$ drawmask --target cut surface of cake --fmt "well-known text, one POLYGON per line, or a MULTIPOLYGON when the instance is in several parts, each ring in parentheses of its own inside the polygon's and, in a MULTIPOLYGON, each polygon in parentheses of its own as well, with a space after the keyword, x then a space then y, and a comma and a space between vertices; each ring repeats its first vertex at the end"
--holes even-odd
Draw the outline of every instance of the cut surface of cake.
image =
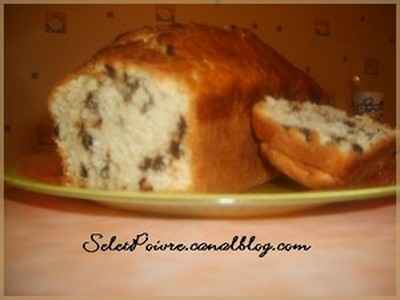
POLYGON ((107 75, 100 78, 83 75, 76 78, 58 90, 53 102, 52 111, 57 120, 58 126, 57 142, 60 146, 65 163, 67 175, 73 185, 96 187, 108 189, 126 189, 133 186, 142 190, 173 188, 178 190, 186 187, 190 182, 189 153, 185 148, 186 128, 187 130, 186 118, 188 99, 188 92, 175 82, 166 78, 162 80, 153 80, 151 75, 133 68, 125 69, 121 72, 106 65, 104 72, 111 72, 113 76, 107 75), (131 182, 134 177, 137 182, 131 182))
POLYGON ((253 108, 253 123, 257 137, 260 139, 262 155, 274 166, 282 172, 305 186, 312 188, 322 188, 349 185, 361 183, 376 172, 378 165, 382 168, 382 162, 393 164, 395 156, 395 131, 389 127, 373 120, 367 116, 358 116, 350 117, 345 112, 327 105, 318 105, 313 103, 292 101, 266 96, 263 101, 258 102, 253 108))

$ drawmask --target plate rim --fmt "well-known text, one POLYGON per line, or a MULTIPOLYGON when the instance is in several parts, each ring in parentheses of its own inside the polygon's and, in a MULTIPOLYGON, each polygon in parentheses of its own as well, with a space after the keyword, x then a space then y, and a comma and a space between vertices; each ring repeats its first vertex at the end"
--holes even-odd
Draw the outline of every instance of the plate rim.
POLYGON ((61 186, 40 181, 37 179, 19 175, 14 170, 5 172, 4 180, 7 184, 27 190, 57 196, 82 199, 108 203, 112 202, 116 203, 156 205, 164 204, 177 205, 210 205, 210 204, 227 206, 232 205, 261 205, 280 206, 295 205, 314 204, 318 203, 323 204, 348 201, 363 200, 394 195, 400 190, 400 185, 393 185, 342 190, 304 191, 285 193, 256 193, 252 192, 248 193, 205 193, 183 192, 146 192, 124 191, 113 191, 65 186, 61 186))

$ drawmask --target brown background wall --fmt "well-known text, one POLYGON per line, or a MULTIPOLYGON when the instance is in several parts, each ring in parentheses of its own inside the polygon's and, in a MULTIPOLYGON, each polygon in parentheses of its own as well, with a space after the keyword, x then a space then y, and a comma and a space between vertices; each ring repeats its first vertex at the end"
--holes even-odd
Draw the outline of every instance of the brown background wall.
POLYGON ((200 5, 177 5, 173 6, 135 5, 7 5, 5 11, 5 111, 6 133, 6 161, 12 161, 19 155, 32 149, 38 142, 38 136, 43 135, 49 120, 46 106, 47 96, 51 87, 67 73, 86 60, 99 48, 111 41, 117 34, 142 25, 150 25, 171 20, 171 14, 177 22, 198 22, 219 25, 234 25, 251 28, 264 40, 299 67, 311 74, 331 96, 330 104, 351 111, 350 82, 353 75, 360 75, 370 88, 384 92, 384 120, 393 125, 395 121, 395 5, 200 5), (59 26, 60 20, 65 22, 65 28, 59 26), (64 29, 64 33, 49 32, 64 29), (53 26, 46 28, 46 22, 53 26))

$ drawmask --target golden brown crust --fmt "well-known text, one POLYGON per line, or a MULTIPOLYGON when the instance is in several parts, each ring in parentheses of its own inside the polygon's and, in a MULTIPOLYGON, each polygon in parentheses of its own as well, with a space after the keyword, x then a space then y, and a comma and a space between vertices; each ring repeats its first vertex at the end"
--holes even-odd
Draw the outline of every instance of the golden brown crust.
POLYGON ((354 164, 349 171, 347 178, 347 184, 353 186, 375 186, 392 184, 396 184, 396 141, 394 137, 393 139, 389 139, 383 142, 368 153, 368 155, 364 157, 354 164))
POLYGON ((236 101, 246 101, 249 107, 259 95, 266 93, 301 100, 308 98, 315 100, 323 96, 321 88, 306 74, 291 64, 274 50, 260 40, 249 30, 236 28, 232 29, 226 29, 196 24, 175 24, 169 26, 147 27, 120 35, 108 46, 97 52, 90 60, 57 84, 58 86, 82 73, 95 73, 94 65, 100 63, 123 65, 137 65, 157 73, 180 78, 188 83, 198 96, 198 118, 207 120, 223 116, 227 113, 232 112, 231 106, 236 101), (234 99, 230 99, 225 95, 235 95, 234 99))
POLYGON ((271 179, 274 174, 273 169, 264 165, 259 155, 257 146, 253 139, 248 114, 233 114, 231 118, 216 120, 213 122, 192 122, 195 124, 194 133, 190 137, 190 141, 193 160, 192 164, 193 174, 193 183, 197 191, 231 192, 242 191, 250 187, 255 186, 271 179))
MULTIPOLYGON (((376 144, 366 152, 362 154, 358 154, 352 151, 348 153, 343 153, 333 144, 324 145, 320 143, 319 135, 316 131, 311 130, 308 135, 308 139, 296 128, 285 128, 265 115, 261 103, 255 105, 253 109, 253 125, 258 139, 262 140, 261 152, 265 159, 269 160, 273 166, 296 181, 308 187, 315 189, 333 187, 353 186, 368 185, 372 178, 375 178, 377 172, 381 172, 386 168, 391 168, 394 164, 395 140, 393 136, 387 138, 376 144)), ((382 184, 391 182, 393 177, 389 173, 385 172, 384 178, 379 182, 382 184)))
POLYGON ((280 170, 289 177, 309 188, 318 189, 322 188, 342 185, 343 183, 339 178, 335 178, 330 174, 312 166, 302 162, 294 159, 286 155, 282 152, 278 151, 271 147, 266 144, 261 144, 261 151, 263 156, 267 159, 279 170, 280 170))
POLYGON ((175 24, 169 26, 147 27, 118 36, 110 45, 99 51, 91 60, 58 84, 58 86, 80 74, 97 74, 96 65, 109 64, 118 67, 126 68, 130 66, 136 66, 152 73, 153 76, 167 76, 183 82, 194 97, 189 105, 187 145, 192 151, 193 191, 240 191, 270 179, 273 172, 264 165, 258 154, 258 148, 252 136, 251 121, 251 109, 254 103, 261 95, 266 94, 300 100, 310 99, 316 100, 323 96, 320 87, 306 74, 292 65, 275 51, 260 40, 249 30, 235 28, 225 29, 196 24, 175 24))

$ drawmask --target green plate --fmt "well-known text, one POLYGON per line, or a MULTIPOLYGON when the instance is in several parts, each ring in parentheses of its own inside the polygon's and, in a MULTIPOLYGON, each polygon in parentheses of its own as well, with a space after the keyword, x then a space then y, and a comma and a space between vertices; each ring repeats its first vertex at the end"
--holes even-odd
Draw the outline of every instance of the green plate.
POLYGON ((174 192, 144 192, 110 191, 91 189, 86 189, 62 186, 18 175, 15 170, 7 170, 5 177, 6 184, 34 192, 64 197, 85 199, 114 207, 155 214, 189 216, 204 216, 209 217, 224 216, 233 217, 256 216, 283 213, 330 203, 371 199, 394 195, 400 190, 400 186, 390 186, 352 189, 338 190, 308 191, 293 183, 285 180, 279 180, 263 185, 244 193, 196 193, 174 192))

